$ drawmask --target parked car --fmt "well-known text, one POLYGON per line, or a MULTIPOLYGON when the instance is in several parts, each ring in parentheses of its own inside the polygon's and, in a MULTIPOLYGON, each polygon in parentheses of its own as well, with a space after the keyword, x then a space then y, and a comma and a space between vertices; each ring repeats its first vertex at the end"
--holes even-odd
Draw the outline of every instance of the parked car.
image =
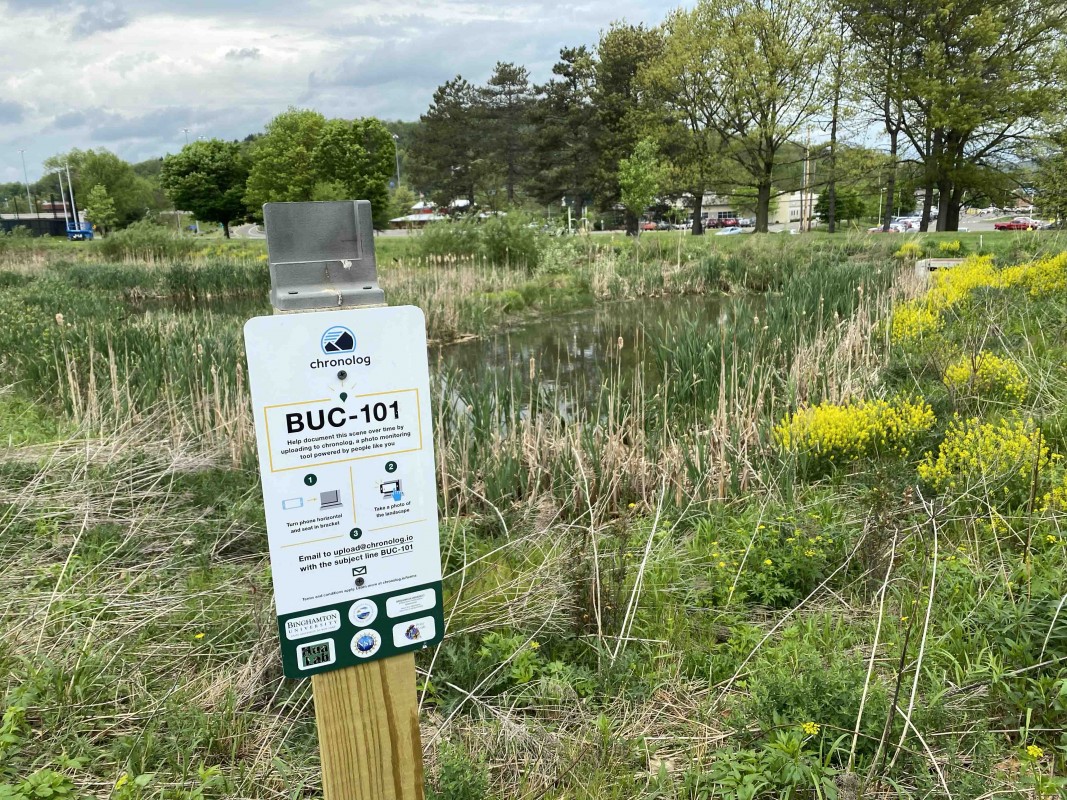
MULTIPOLYGON (((904 225, 895 222, 890 224, 887 232, 892 233, 903 233, 906 229, 904 225)), ((867 233, 883 233, 883 227, 881 224, 867 229, 867 233)))
POLYGON ((719 236, 728 235, 733 235, 740 234, 744 232, 742 228, 736 225, 734 226, 725 227, 717 231, 715 235, 719 236))
POLYGON ((1036 230, 1042 227, 1041 222, 1028 217, 1017 217, 1007 222, 998 222, 994 224, 994 229, 1000 231, 1036 230))
POLYGON ((897 217, 892 220, 892 223, 900 226, 902 230, 918 230, 921 225, 921 216, 908 216, 906 217, 897 217))
POLYGON ((754 218, 739 218, 737 222, 740 227, 754 227, 755 223, 754 218))
POLYGON ((658 226, 656 222, 651 221, 641 222, 640 229, 642 231, 653 231, 657 230, 658 226))

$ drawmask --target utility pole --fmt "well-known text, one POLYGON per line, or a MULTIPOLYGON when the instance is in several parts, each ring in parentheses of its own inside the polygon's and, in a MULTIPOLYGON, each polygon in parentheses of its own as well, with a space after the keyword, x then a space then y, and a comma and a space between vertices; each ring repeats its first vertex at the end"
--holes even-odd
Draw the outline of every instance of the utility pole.
POLYGON ((394 146, 394 153, 396 165, 396 188, 399 189, 401 180, 398 150, 398 146, 399 136, 396 134, 392 134, 392 138, 394 146))
POLYGON ((57 170, 57 176, 61 192, 61 197, 64 213, 65 227, 68 231, 70 226, 70 221, 67 209, 67 198, 63 184, 63 175, 62 170, 57 170))
MULTIPOLYGON (((24 174, 24 178, 28 205, 28 211, 32 212, 36 207, 31 198, 28 180, 28 174, 26 166, 25 155, 25 149, 18 149, 21 157, 24 174)), ((39 210, 37 210, 37 217, 40 218, 39 210)))
POLYGON ((185 136, 185 144, 188 145, 189 143, 189 128, 183 128, 182 131, 184 132, 185 136))
POLYGON ((81 225, 80 215, 77 208, 73 187, 71 180, 68 162, 65 166, 67 181, 71 204, 72 214, 76 224, 76 227, 80 229, 81 225))

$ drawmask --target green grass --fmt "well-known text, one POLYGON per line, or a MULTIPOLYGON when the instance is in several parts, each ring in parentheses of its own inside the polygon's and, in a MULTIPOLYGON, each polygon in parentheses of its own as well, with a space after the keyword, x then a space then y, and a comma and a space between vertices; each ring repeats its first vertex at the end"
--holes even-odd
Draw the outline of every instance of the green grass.
MULTIPOLYGON (((1067 534, 1067 511, 1005 497, 980 481, 963 494, 922 484, 916 466, 936 448, 953 415, 1029 415, 1056 452, 1067 453, 1067 295, 1058 290, 1033 296, 1020 287, 982 288, 950 312, 936 343, 889 342, 892 306, 923 295, 909 263, 893 258, 900 237, 707 237, 702 242, 666 235, 549 242, 535 271, 396 255, 381 271, 390 301, 423 305, 439 338, 490 331, 532 316, 617 298, 730 293, 727 326, 707 329, 683 318, 642 344, 644 371, 613 376, 587 406, 561 415, 547 385, 530 387, 522 378, 436 374, 435 407, 448 639, 418 660, 429 795, 450 800, 490 797, 735 798, 1060 796, 1067 755, 1067 534), (899 395, 927 397, 938 417, 932 435, 915 452, 865 456, 803 480, 798 455, 781 451, 770 431, 783 415, 805 404, 899 395), (940 380, 944 362, 977 343, 1017 360, 1029 380, 1025 399, 1013 405, 947 389, 940 380)), ((0 556, 5 564, 0 619, 3 715, 0 725, 0 797, 309 798, 322 794, 309 685, 281 678, 239 330, 246 316, 269 312, 259 244, 220 244, 192 258, 156 263, 99 260, 90 250, 5 255, 0 274, 0 434, 9 442, 0 466, 0 556)), ((996 240, 998 263, 1009 264, 1061 246, 1059 238, 1040 234, 996 240)), ((1062 477, 1059 463, 1035 482, 1042 498, 1062 477)))

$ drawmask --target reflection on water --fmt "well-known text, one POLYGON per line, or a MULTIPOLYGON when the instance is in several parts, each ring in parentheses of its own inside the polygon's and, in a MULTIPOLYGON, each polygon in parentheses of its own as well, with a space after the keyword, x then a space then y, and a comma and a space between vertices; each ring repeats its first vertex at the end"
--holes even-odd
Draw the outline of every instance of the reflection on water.
POLYGON ((626 383, 638 367, 650 358, 649 350, 644 344, 646 337, 660 338, 670 325, 683 320, 707 326, 710 336, 739 305, 737 301, 716 297, 685 296, 610 303, 563 315, 537 319, 522 327, 477 340, 439 347, 430 359, 458 383, 470 381, 505 386, 517 381, 522 390, 528 392, 533 384, 540 401, 548 401, 565 418, 570 417, 574 400, 587 405, 595 402, 604 383, 613 380, 626 383))

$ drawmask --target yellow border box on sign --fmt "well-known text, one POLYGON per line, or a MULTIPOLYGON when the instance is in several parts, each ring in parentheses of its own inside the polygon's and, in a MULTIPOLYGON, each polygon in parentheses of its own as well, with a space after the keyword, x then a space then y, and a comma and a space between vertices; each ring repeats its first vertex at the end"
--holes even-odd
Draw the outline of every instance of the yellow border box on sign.
POLYGON ((268 450, 267 454, 271 473, 276 473, 288 471, 368 459, 390 457, 397 454, 415 452, 422 450, 424 445, 421 421, 421 407, 418 387, 351 396, 350 400, 386 395, 395 395, 408 392, 414 392, 415 396, 419 442, 419 447, 358 456, 331 461, 308 463, 286 468, 274 469, 273 456, 270 433, 268 410, 296 406, 304 406, 317 403, 328 403, 333 401, 329 398, 317 400, 270 405, 263 407, 265 430, 268 450))

